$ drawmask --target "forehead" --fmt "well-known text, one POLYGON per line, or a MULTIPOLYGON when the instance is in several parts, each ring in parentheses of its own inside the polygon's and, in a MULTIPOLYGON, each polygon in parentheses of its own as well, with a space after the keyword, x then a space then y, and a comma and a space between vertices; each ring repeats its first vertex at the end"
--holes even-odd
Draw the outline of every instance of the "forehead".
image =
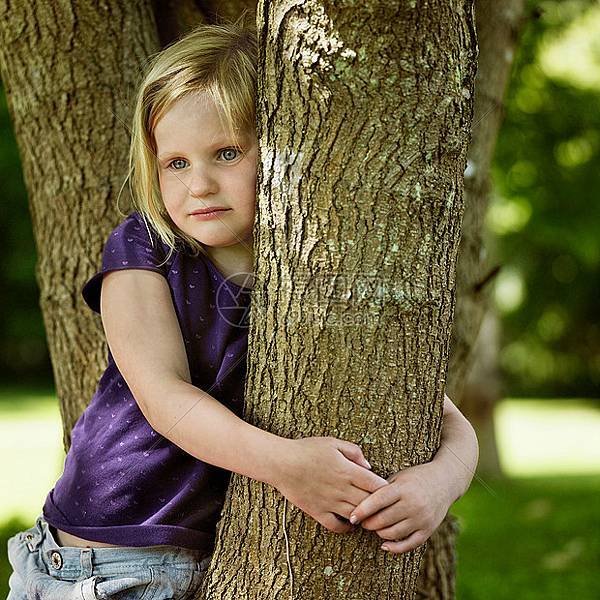
POLYGON ((175 150, 180 146, 192 144, 197 145, 210 146, 230 140, 222 115, 212 98, 206 92, 200 92, 177 100, 158 121, 154 129, 154 136, 158 147, 163 151, 175 150))

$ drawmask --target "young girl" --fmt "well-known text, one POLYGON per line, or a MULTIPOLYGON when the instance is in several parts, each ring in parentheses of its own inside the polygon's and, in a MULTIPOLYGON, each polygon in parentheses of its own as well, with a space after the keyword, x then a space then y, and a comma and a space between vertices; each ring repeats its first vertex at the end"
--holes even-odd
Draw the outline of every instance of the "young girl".
POLYGON ((405 552, 423 543, 441 522, 451 504, 468 489, 477 459, 477 443, 471 426, 446 397, 442 447, 432 462, 407 469, 386 480, 372 472, 358 445, 331 437, 285 439, 248 424, 242 419, 249 299, 258 148, 254 129, 257 43, 254 30, 240 22, 200 27, 154 57, 136 99, 130 156, 130 181, 136 208, 107 237, 100 270, 82 288, 85 303, 100 313, 108 344, 108 364, 90 403, 74 426, 62 476, 49 493, 34 526, 12 537, 8 543, 11 566, 9 598, 193 598, 200 588, 214 545, 215 532, 231 471, 275 486, 287 499, 331 531, 343 533, 353 530, 348 518, 355 517, 389 543, 392 552, 405 552))

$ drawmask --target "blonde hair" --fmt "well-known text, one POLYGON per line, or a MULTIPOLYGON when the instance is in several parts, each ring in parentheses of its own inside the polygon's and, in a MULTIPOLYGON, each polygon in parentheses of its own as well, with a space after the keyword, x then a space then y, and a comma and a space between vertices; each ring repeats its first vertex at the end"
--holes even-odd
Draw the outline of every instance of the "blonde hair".
POLYGON ((210 25, 199 25, 172 44, 152 56, 139 89, 134 110, 129 157, 129 171, 123 185, 129 181, 133 204, 146 222, 150 222, 160 237, 170 249, 167 260, 176 249, 179 241, 187 245, 195 256, 206 251, 199 242, 185 233, 172 221, 165 208, 160 192, 154 128, 163 115, 180 99, 194 93, 206 92, 219 109, 221 123, 237 144, 239 133, 255 132, 255 113, 257 44, 255 25, 245 23, 249 12, 245 11, 236 21, 210 25))

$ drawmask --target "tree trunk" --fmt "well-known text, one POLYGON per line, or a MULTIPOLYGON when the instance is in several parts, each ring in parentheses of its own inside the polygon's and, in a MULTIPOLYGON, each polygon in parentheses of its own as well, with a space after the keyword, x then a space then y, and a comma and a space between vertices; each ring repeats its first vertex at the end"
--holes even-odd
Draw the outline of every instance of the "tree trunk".
POLYGON ((479 47, 478 69, 475 87, 475 108, 472 137, 468 155, 468 166, 465 176, 465 209, 457 272, 457 305, 453 328, 448 383, 449 396, 460 399, 466 376, 471 367, 472 352, 483 318, 490 301, 490 284, 499 269, 498 265, 488 265, 484 241, 485 231, 484 220, 488 208, 490 192, 490 168, 504 111, 503 100, 523 23, 524 0, 508 0, 504 3, 491 0, 476 0, 477 31, 479 47))
POLYGON ((62 2, 10 3, 4 0, 0 4, 0 65, 11 116, 19 148, 38 256, 36 275, 41 292, 40 304, 45 326, 64 429, 64 446, 69 448, 71 427, 89 401, 106 362, 106 347, 103 340, 100 318, 86 308, 80 294, 81 286, 97 267, 106 234, 120 220, 114 205, 126 171, 130 114, 129 92, 136 87, 142 62, 158 45, 153 16, 146 2, 62 2))
MULTIPOLYGON (((253 294, 246 389, 246 418, 253 424, 286 437, 330 435, 360 443, 375 471, 385 477, 400 469, 430 460, 439 447, 442 407, 454 297, 454 270, 460 235, 464 172, 471 119, 476 50, 472 3, 456 1, 420 3, 363 3, 352 6, 320 2, 259 3, 259 137, 262 163, 259 178, 259 208, 255 228, 256 282, 253 294)), ((216 548, 204 592, 208 599, 329 598, 414 598, 423 547, 404 555, 388 555, 379 549, 382 539, 362 529, 342 537, 327 531, 266 485, 233 474, 218 531, 216 548)))
MULTIPOLYGON (((492 382, 488 383, 485 404, 479 405, 481 394, 464 396, 464 384, 474 361, 473 348, 489 303, 490 283, 497 272, 497 267, 486 262, 486 251, 484 243, 484 219, 487 211, 490 187, 490 167, 503 114, 503 99, 521 29, 523 24, 524 0, 508 0, 502 3, 490 0, 475 0, 477 34, 479 51, 475 92, 472 134, 468 155, 468 166, 465 176, 465 206, 456 276, 457 284, 457 296, 448 373, 447 394, 453 398, 476 428, 484 462, 493 466, 496 442, 488 437, 493 430, 493 409, 495 398, 489 396, 500 388, 492 382), (471 399, 473 403, 463 405, 463 401, 471 399)), ((419 585, 419 597, 431 599, 454 598, 455 574, 454 540, 459 531, 456 518, 450 513, 432 536, 423 561, 419 585)), ((494 370, 487 361, 487 371, 494 370)), ((481 381, 481 375, 472 375, 481 381)))
MULTIPOLYGON (((6 92, 8 106, 19 148, 38 256, 36 276, 41 291, 40 304, 45 326, 63 425, 63 444, 68 451, 72 426, 88 403, 106 364, 106 347, 100 319, 86 307, 80 295, 81 286, 98 267, 106 234, 122 219, 116 208, 117 196, 126 173, 133 92, 137 87, 146 58, 163 44, 169 43, 205 17, 192 0, 177 3, 160 1, 108 2, 14 3, 0 0, 0 69, 6 92)), ((125 213, 131 207, 125 188, 121 206, 125 213)))

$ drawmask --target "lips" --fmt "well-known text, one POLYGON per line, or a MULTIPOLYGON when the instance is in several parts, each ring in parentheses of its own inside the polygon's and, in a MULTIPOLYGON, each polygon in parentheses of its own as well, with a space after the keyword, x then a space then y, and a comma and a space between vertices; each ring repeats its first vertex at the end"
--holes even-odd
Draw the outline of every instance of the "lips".
POLYGON ((193 214, 205 214, 229 210, 228 208, 220 207, 211 207, 209 208, 204 208, 196 210, 189 214, 195 215, 193 214))

